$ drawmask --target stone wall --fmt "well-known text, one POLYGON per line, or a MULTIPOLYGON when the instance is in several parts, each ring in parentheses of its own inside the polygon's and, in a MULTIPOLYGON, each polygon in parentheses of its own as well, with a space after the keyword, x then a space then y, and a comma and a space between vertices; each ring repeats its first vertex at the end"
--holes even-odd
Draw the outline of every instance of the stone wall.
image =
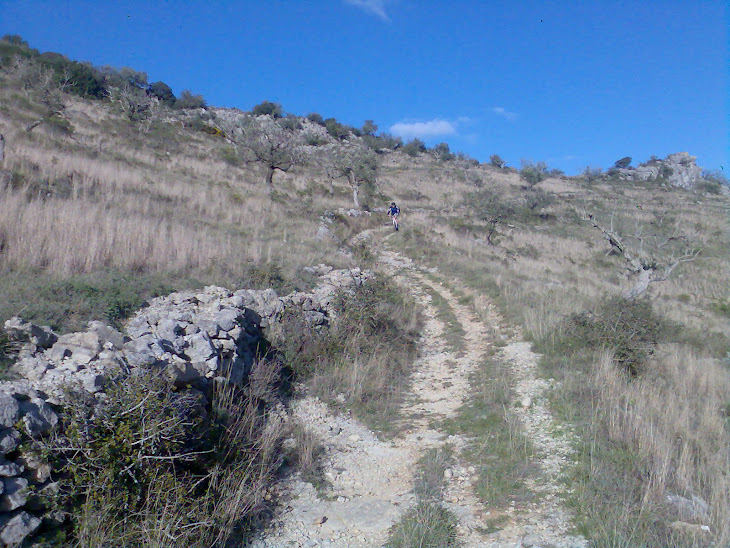
POLYGON ((64 387, 81 388, 101 399, 109 383, 121 382, 136 369, 159 371, 181 390, 190 389, 208 396, 215 382, 244 385, 255 361, 268 345, 266 330, 288 310, 295 309, 314 326, 326 326, 333 317, 332 300, 338 288, 364 283, 371 273, 358 270, 336 270, 324 265, 306 269, 319 280, 313 292, 297 292, 281 297, 272 289, 232 291, 221 287, 209 286, 200 291, 179 292, 153 299, 129 320, 122 331, 96 321, 90 322, 87 331, 58 335, 47 327, 35 325, 16 317, 7 321, 4 326, 10 338, 24 344, 11 371, 19 380, 0 383, 0 479, 0 542, 5 546, 16 546, 43 528, 58 526, 63 520, 43 507, 40 496, 58 489, 61 471, 55 471, 23 449, 33 440, 53 434, 58 427, 64 387))

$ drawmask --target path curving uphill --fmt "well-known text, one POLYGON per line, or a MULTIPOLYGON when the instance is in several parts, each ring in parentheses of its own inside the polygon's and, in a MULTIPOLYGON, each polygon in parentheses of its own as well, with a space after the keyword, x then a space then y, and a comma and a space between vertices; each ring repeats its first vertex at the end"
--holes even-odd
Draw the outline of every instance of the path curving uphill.
MULTIPOLYGON (((415 366, 410 389, 402 406, 400 434, 392 440, 381 441, 364 425, 348 415, 335 415, 319 399, 307 397, 293 403, 292 415, 314 433, 325 448, 324 475, 330 485, 325 493, 320 493, 311 485, 294 476, 282 485, 282 504, 270 525, 252 545, 256 548, 328 546, 374 548, 386 545, 390 528, 418 501, 412 486, 417 463, 426 451, 448 445, 453 451, 453 461, 448 472, 442 503, 458 520, 457 532, 459 545, 467 547, 495 547, 552 546, 562 548, 585 547, 585 539, 568 535, 570 517, 562 506, 559 495, 559 481, 568 462, 570 434, 566 432, 559 442, 553 443, 551 433, 555 426, 543 396, 549 385, 535 377, 536 360, 526 343, 515 341, 500 350, 501 357, 513 365, 515 404, 529 400, 529 405, 519 406, 518 414, 526 434, 534 444, 541 460, 543 471, 530 485, 538 501, 518 510, 511 508, 498 531, 489 533, 484 524, 495 512, 481 503, 474 494, 475 470, 465 459, 463 452, 471 441, 459 435, 449 435, 439 429, 440 422, 454 417, 461 406, 466 404, 470 390, 469 379, 491 348, 490 338, 498 331, 499 319, 496 315, 482 322, 467 305, 460 304, 453 292, 409 259, 385 248, 378 251, 380 267, 406 284, 423 309, 426 321, 420 340, 420 356, 415 366), (436 295, 440 306, 448 307, 457 321, 462 344, 457 349, 446 341, 445 326, 432 300, 436 295)), ((360 240, 371 240, 374 230, 359 235, 360 240)))

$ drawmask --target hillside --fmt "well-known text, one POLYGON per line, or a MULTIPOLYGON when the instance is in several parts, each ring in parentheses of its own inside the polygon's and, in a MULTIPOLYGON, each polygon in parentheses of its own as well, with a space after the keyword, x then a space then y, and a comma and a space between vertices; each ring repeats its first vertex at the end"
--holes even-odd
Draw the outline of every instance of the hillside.
MULTIPOLYGON (((42 64, 4 61, 0 71, 0 130, 5 142, 0 175, 0 320, 18 316, 63 334, 82 330, 95 319, 131 334, 129 319, 154 297, 212 292, 226 307, 239 289, 275 290, 282 303, 322 302, 309 310, 328 318, 315 328, 298 313, 265 316, 261 299, 244 305, 270 320, 251 323, 276 350, 276 362, 295 384, 281 400, 241 382, 248 399, 288 417, 268 461, 251 459, 267 469, 253 508, 231 517, 230 537, 264 546, 312 542, 340 546, 417 546, 418 535, 439 539, 437 546, 615 546, 725 546, 730 538, 728 431, 730 328, 728 196, 715 177, 676 187, 658 159, 651 159, 638 178, 624 168, 569 178, 537 163, 518 169, 483 164, 441 146, 432 149, 403 143, 370 127, 360 130, 312 116, 285 115, 266 101, 250 112, 199 105, 172 108, 159 97, 119 90, 105 98, 82 97, 59 84, 42 64), (352 293, 320 289, 330 270, 373 274, 352 293), (394 233, 384 210, 392 200, 401 207, 401 229, 394 233), (373 513, 371 531, 351 515, 373 513)), ((64 541, 94 547, 77 518, 66 520, 64 541)), ((12 378, 21 342, 3 338, 4 374, 12 378)), ((243 462, 260 439, 232 440, 243 462)), ((106 516, 90 502, 81 507, 92 516, 106 516)), ((174 393, 192 383, 180 376, 174 393)))

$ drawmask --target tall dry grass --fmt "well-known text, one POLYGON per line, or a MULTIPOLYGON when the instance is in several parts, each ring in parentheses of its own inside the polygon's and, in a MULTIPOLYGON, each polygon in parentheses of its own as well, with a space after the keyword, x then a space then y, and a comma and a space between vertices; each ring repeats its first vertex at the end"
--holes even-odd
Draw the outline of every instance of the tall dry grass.
POLYGON ((612 441, 627 445, 641 460, 632 464, 635 469, 643 472, 641 507, 666 506, 666 494, 678 494, 691 500, 693 495, 702 498, 710 504, 712 527, 717 545, 726 545, 730 536, 730 437, 727 430, 726 407, 730 399, 730 381, 726 371, 716 359, 701 355, 677 345, 665 345, 652 362, 653 373, 639 379, 631 379, 616 369, 611 355, 603 354, 597 363, 592 381, 599 399, 595 411, 595 420, 604 426, 612 441))

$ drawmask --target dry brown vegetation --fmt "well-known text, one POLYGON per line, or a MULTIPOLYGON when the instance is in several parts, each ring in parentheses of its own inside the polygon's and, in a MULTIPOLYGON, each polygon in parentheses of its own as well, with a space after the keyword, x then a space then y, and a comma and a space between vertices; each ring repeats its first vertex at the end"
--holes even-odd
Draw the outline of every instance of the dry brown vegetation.
MULTIPOLYGON (((536 185, 554 200, 541 211, 524 206, 531 196, 516 172, 389 152, 379 156, 378 187, 367 200, 371 208, 395 199, 403 211, 401 232, 390 244, 423 264, 436 266, 482 304, 487 296, 545 354, 544 373, 562 381, 553 401, 554 411, 573 424, 582 441, 571 499, 576 506, 582 532, 601 546, 657 546, 726 545, 730 538, 728 401, 728 361, 730 322, 727 276, 730 266, 726 197, 607 180, 591 184, 578 178, 550 178, 536 185), (574 315, 597 310, 601 303, 631 287, 622 258, 611 254, 609 242, 584 219, 587 211, 603 219, 614 218, 616 229, 624 235, 652 222, 656 215, 668 216, 702 251, 695 261, 679 265, 668 280, 652 284, 646 292, 653 311, 671 324, 662 342, 653 347, 641 375, 633 378, 615 365, 614 348, 565 348, 566 321, 574 315), (706 541, 671 528, 669 523, 681 519, 664 498, 668 494, 702 497, 710 506, 711 539, 706 541), (469 195, 486 188, 514 207, 488 243, 485 220, 479 219, 469 195)), ((12 173, 0 189, 0 298, 2 319, 28 305, 39 320, 50 314, 39 302, 52 298, 45 289, 57 282, 111 271, 125 273, 124 283, 142 285, 149 275, 161 275, 171 286, 196 283, 298 285, 298 267, 323 262, 340 266, 372 259, 365 250, 345 256, 337 250, 354 232, 388 222, 386 218, 336 219, 333 238, 316 239, 322 212, 351 206, 351 190, 345 180, 336 181, 332 192, 325 172, 314 161, 274 177, 274 194, 268 196, 263 170, 236 162, 225 139, 185 126, 180 119, 162 115, 145 124, 129 122, 117 105, 66 98, 71 134, 44 124, 27 133, 24 126, 37 119, 40 105, 11 78, 0 79, 0 130, 8 142, 3 168, 12 173), (18 303, 17 294, 30 302, 18 303)), ((314 386, 323 393, 345 392, 362 402, 389 382, 378 374, 377 347, 361 355, 352 337, 341 354, 356 359, 314 364, 314 386)), ((402 320, 415 325, 412 311, 404 311, 402 320)))

